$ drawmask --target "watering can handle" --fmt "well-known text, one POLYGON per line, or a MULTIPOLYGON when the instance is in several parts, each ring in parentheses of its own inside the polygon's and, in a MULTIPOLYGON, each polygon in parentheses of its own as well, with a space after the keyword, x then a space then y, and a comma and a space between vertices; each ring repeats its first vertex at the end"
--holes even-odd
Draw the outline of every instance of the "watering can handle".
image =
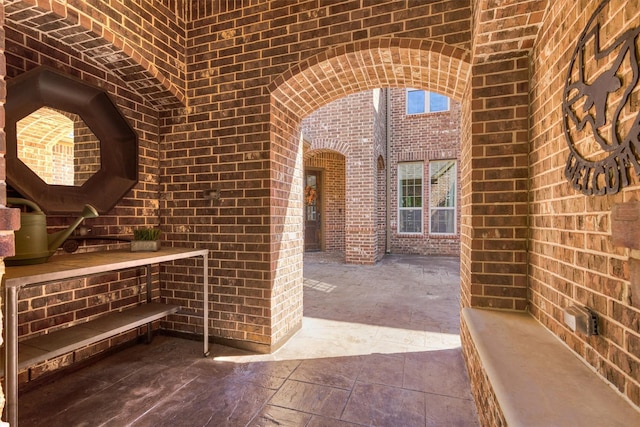
POLYGON ((7 198, 7 204, 18 205, 22 205, 30 207, 34 212, 42 212, 41 208, 35 203, 29 200, 20 198, 13 198, 9 197, 11 198, 7 198))

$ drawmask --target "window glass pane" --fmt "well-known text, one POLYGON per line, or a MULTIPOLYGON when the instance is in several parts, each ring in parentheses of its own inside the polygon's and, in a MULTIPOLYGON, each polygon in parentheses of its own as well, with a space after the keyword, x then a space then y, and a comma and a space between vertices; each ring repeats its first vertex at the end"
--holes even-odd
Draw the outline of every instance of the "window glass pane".
POLYGON ((430 233, 453 234, 456 232, 456 193, 457 183, 456 162, 453 160, 446 160, 442 161, 433 161, 429 163, 429 187, 430 227, 430 233))
POLYGON ((422 224, 422 209, 404 209, 400 211, 400 219, 399 223, 400 227, 399 231, 402 233, 420 233, 422 224))
POLYGON ((434 161, 430 162, 430 207, 455 207, 456 191, 456 174, 455 161, 451 160, 447 161, 434 161))
POLYGON ((422 233, 423 179, 423 165, 420 161, 415 163, 403 163, 398 165, 399 193, 398 201, 399 205, 398 216, 399 224, 398 228, 400 233, 422 233))
POLYGON ((316 219, 316 208, 315 203, 314 205, 306 206, 306 220, 309 221, 315 221, 316 219))
POLYGON ((429 112, 436 112, 445 111, 449 110, 449 100, 447 96, 441 95, 437 93, 429 92, 429 106, 430 104, 429 112))
POLYGON ((431 216, 430 221, 431 227, 430 232, 436 234, 451 234, 455 233, 455 209, 436 209, 431 211, 431 216))
POLYGON ((407 114, 417 114, 425 112, 425 91, 419 90, 407 90, 407 114))

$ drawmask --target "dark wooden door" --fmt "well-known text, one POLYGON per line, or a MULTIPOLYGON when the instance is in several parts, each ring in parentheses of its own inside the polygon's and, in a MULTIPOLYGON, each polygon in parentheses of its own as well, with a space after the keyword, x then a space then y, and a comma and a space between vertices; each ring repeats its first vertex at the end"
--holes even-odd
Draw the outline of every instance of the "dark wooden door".
POLYGON ((305 215, 305 251, 317 251, 321 250, 321 235, 320 200, 321 189, 320 186, 320 171, 307 171, 305 175, 304 203, 305 215))

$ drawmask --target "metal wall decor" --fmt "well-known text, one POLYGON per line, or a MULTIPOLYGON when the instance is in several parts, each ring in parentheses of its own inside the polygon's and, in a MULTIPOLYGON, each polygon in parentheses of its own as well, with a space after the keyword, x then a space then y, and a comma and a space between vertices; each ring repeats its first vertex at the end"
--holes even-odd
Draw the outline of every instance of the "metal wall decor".
POLYGON ((629 110, 639 103, 640 88, 638 84, 640 77, 638 57, 640 27, 627 30, 607 46, 601 48, 601 31, 599 17, 610 0, 604 0, 590 18, 577 43, 567 74, 562 103, 564 132, 570 150, 565 169, 565 176, 574 188, 586 195, 596 195, 615 194, 622 188, 629 185, 629 170, 632 169, 640 177, 640 113, 629 118, 629 110))

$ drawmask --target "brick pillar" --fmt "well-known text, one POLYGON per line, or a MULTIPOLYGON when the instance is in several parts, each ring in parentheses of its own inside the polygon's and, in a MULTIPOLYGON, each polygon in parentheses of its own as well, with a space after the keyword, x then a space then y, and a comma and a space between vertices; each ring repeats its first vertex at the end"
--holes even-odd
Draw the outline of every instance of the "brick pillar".
POLYGON ((375 206, 376 194, 376 173, 374 153, 374 147, 371 141, 365 141, 352 145, 350 153, 346 161, 346 196, 345 259, 346 263, 359 264, 374 264, 376 259, 377 245, 376 223, 377 219, 375 206))
POLYGON ((527 303, 527 289, 528 139, 528 56, 522 55, 505 59, 483 62, 472 67, 472 77, 470 114, 467 118, 471 126, 471 148, 466 154, 468 196, 465 203, 472 222, 466 225, 465 245, 471 249, 468 254, 469 280, 467 290, 471 293, 466 303, 472 306, 524 310, 527 303))
MULTIPOLYGON (((5 117, 6 87, 5 77, 6 73, 5 43, 4 20, 4 4, 0 1, 0 125, 0 206, 0 260, 15 254, 14 231, 19 228, 20 223, 19 210, 6 208, 6 172, 4 155, 6 154, 6 134, 4 130, 5 117)), ((5 405, 4 391, 0 391, 0 413, 5 405)), ((0 316, 0 345, 2 342, 2 336, 4 321, 0 316)), ((4 274, 4 261, 0 262, 0 281, 4 274)), ((0 293, 0 302, 2 302, 3 293, 0 293)), ((0 425, 9 425, 4 423, 0 423, 0 425)))

